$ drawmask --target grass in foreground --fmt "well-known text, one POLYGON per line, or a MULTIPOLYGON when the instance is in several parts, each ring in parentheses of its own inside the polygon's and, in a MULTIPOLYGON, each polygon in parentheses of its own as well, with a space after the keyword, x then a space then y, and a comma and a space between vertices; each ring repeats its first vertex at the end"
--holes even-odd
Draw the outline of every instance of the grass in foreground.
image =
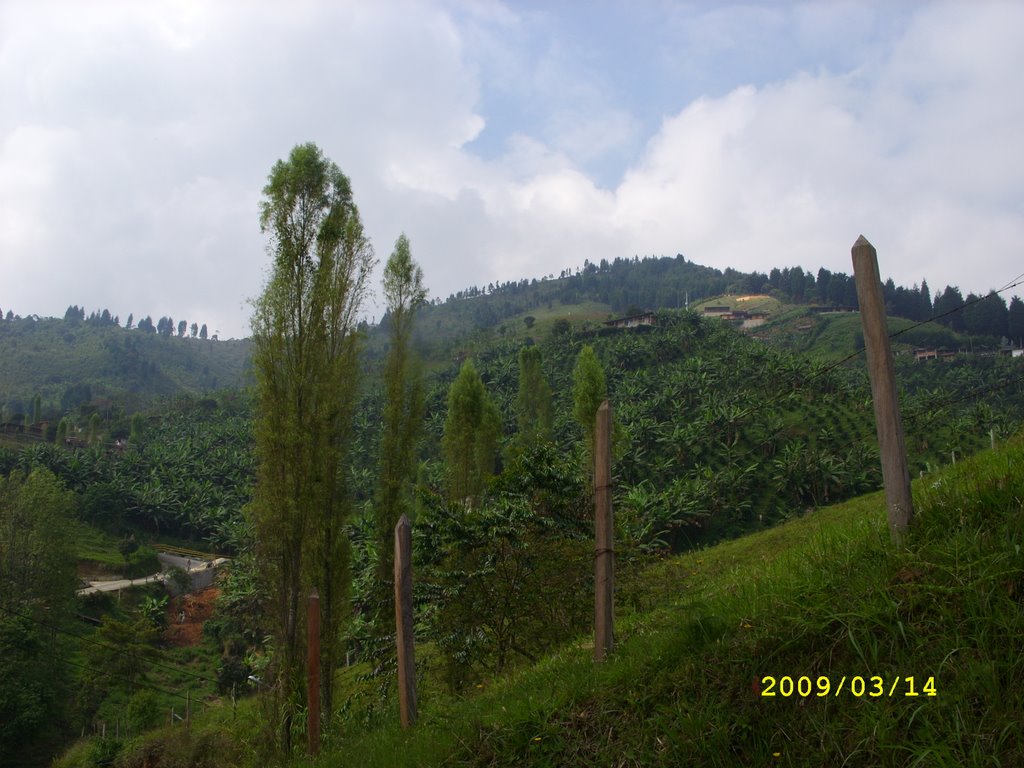
POLYGON ((700 765, 991 766, 1024 764, 1019 732, 1024 716, 1024 480, 1024 443, 1019 442, 922 480, 915 486, 916 524, 903 549, 893 548, 886 528, 883 496, 876 494, 821 511, 772 530, 659 564, 619 596, 618 649, 610 663, 593 666, 587 646, 572 647, 468 700, 422 701, 420 725, 407 734, 394 727, 348 736, 316 764, 325 766, 700 765), (793 678, 793 694, 781 696, 780 678, 793 678), (771 685, 766 676, 775 677, 775 697, 761 696, 771 685), (907 696, 911 676, 917 696, 907 696), (932 679, 936 696, 925 694, 932 679))

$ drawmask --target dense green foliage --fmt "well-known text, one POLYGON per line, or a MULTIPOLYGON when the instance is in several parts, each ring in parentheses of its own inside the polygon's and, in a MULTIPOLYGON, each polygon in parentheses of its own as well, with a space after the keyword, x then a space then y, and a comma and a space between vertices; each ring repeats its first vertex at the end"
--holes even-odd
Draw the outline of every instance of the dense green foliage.
POLYGON ((70 527, 74 506, 72 495, 65 490, 55 476, 45 469, 35 469, 27 477, 18 472, 0 478, 0 598, 4 607, 42 614, 48 610, 59 610, 69 602, 75 583, 72 566, 73 555, 70 527))
MULTIPOLYGON (((802 284, 804 301, 818 301, 848 285, 846 276, 774 271, 758 286, 739 273, 717 275, 680 258, 596 265, 533 285, 503 286, 419 309, 408 349, 396 342, 410 327, 390 308, 380 326, 359 331, 370 343, 360 362, 365 382, 356 394, 352 375, 337 399, 325 384, 266 423, 238 393, 157 399, 144 411, 141 400, 100 397, 115 390, 107 384, 66 386, 57 396, 33 387, 10 408, 22 414, 27 439, 0 448, 0 475, 46 467, 66 485, 82 522, 103 530, 74 526, 79 543, 108 550, 86 558, 106 569, 132 571, 153 560, 149 539, 178 537, 238 555, 207 633, 213 642, 201 652, 222 696, 246 689, 250 675, 271 682, 281 641, 266 642, 276 626, 266 572, 268 534, 291 533, 268 517, 257 547, 243 513, 257 476, 253 428, 274 457, 303 450, 327 456, 318 476, 331 478, 342 504, 325 538, 323 518, 306 518, 307 544, 316 553, 294 572, 304 587, 317 582, 316 563, 329 550, 340 556, 331 575, 342 585, 351 546, 352 592, 335 605, 355 613, 338 634, 333 669, 347 653, 355 665, 330 680, 341 689, 331 713, 342 734, 390 716, 391 654, 375 654, 390 638, 368 628, 381 611, 389 508, 407 510, 414 521, 417 628, 425 702, 449 689, 482 689, 587 632, 592 562, 586 441, 575 416, 574 371, 586 347, 591 368, 601 371, 616 415, 615 496, 617 550, 625 604, 643 607, 657 600, 628 578, 651 555, 685 551, 768 527, 806 511, 878 487, 879 477, 868 389, 857 342, 858 317, 777 305, 802 284), (675 286, 675 302, 685 301, 691 278, 724 290, 769 290, 778 319, 749 337, 728 323, 680 311, 658 312, 654 326, 623 330, 600 326, 623 287, 639 307, 654 285, 675 286), (310 425, 325 402, 343 403, 352 419, 344 457, 310 425), (408 359, 428 353, 422 396, 414 394, 408 359), (475 435, 483 424, 483 439, 452 453, 456 435, 475 435), (422 440, 412 440, 417 398, 424 403, 422 440), (468 467, 464 488, 451 486, 455 466, 468 467), (588 304, 561 304, 573 285, 588 304), (459 334, 490 311, 494 316, 468 336, 459 334), (447 316, 461 319, 438 330, 431 326, 447 316), (28 424, 48 422, 31 441, 28 424)), ((940 324, 893 320, 899 379, 912 475, 964 457, 1018 430, 1024 410, 1020 360, 979 354, 998 343, 940 324), (962 350, 952 359, 918 363, 906 352, 917 346, 962 350)), ((159 677, 118 667, 115 676, 69 674, 75 728, 131 710, 133 728, 151 721, 159 677)), ((93 611, 107 634, 131 630, 142 659, 161 642, 144 631, 164 618, 154 593, 93 611)), ((143 333, 79 319, 74 332, 118 335, 216 352, 226 344, 175 338, 169 317, 143 333)), ((29 673, 52 639, 33 636, 31 625, 4 628, 11 659, 29 673)), ((260 707, 257 730, 281 734, 282 718, 260 707)), ((291 489, 279 496, 282 511, 326 491, 323 485, 304 496, 291 489)), ((893 294, 923 312, 927 285, 893 294)), ((292 354, 290 330, 277 338, 270 356, 292 354)), ((518 752, 497 733, 495 759, 518 752)), ((96 757, 123 749, 109 740, 96 746, 96 757)), ((298 709, 287 735, 298 736, 304 726, 298 709)), ((316 357, 304 354, 302 371, 313 372, 316 357)), ((313 290, 327 282, 315 275, 305 284, 313 290)), ((337 335, 354 352, 355 334, 337 335)), ((736 296, 714 302, 745 306, 736 296)), ((488 755, 489 735, 476 744, 488 755)), ((688 572, 694 559, 675 561, 688 572)), ((345 370, 359 367, 350 353, 345 370)), ((305 309, 318 314, 316 297, 305 309)))
POLYGON ((73 550, 70 524, 73 512, 73 498, 46 469, 36 469, 26 476, 17 471, 0 479, 0 682, 0 754, 11 764, 31 754, 33 750, 59 734, 65 710, 67 667, 57 650, 65 647, 46 628, 66 620, 72 609, 75 584, 73 550))
POLYGON ((453 691, 502 672, 513 661, 536 661, 540 655, 583 630, 590 615, 592 573, 589 542, 590 522, 589 492, 576 463, 549 443, 540 443, 517 455, 473 508, 446 503, 440 495, 430 494, 417 520, 417 553, 418 592, 430 637, 436 640, 444 658, 444 679, 453 691))
POLYGON ((552 392, 542 369, 542 355, 538 346, 531 345, 521 348, 519 355, 519 383, 516 404, 516 440, 520 447, 526 448, 540 442, 551 441, 553 434, 554 415, 552 408, 552 392))
POLYGON ((448 498, 454 503, 471 505, 472 500, 482 495, 487 479, 493 474, 501 433, 500 414, 472 362, 466 359, 448 392, 448 406, 444 426, 443 446, 448 475, 448 498))
MULTIPOLYGON (((860 479, 853 488, 870 487, 872 436, 864 375, 833 370, 801 395, 790 394, 818 369, 782 352, 754 345, 720 324, 696 323, 696 318, 646 332, 621 332, 585 337, 573 334, 550 337, 535 347, 544 357, 544 376, 554 385, 556 443, 570 450, 575 440, 568 414, 571 366, 583 340, 591 343, 608 366, 613 403, 637 451, 625 451, 619 501, 625 514, 645 509, 645 519, 680 520, 681 485, 665 493, 681 473, 706 467, 712 475, 691 474, 687 483, 699 492, 694 498, 714 492, 714 479, 731 488, 733 480, 721 473, 744 456, 758 463, 761 476, 775 475, 775 481, 754 495, 754 508, 740 488, 723 506, 749 523, 759 515, 768 520, 774 488, 784 489, 791 503, 812 504, 826 495, 819 481, 788 483, 785 467, 767 465, 783 459, 783 443, 799 437, 803 453, 790 448, 783 461, 798 469, 822 446, 860 479), (730 403, 744 425, 737 435, 721 405, 730 403), (727 427, 722 441, 718 424, 727 427)), ((246 400, 223 393, 215 399, 164 401, 148 420, 135 419, 134 437, 120 453, 96 446, 69 452, 41 445, 17 453, 0 451, 0 468, 47 466, 79 493, 86 494, 85 518, 118 533, 126 524, 156 533, 208 540, 217 550, 233 544, 239 538, 240 507, 246 502, 253 471, 246 400)), ((918 363, 897 355, 914 472, 947 459, 953 449, 964 455, 986 444, 990 428, 1005 436, 1020 422, 1021 388, 1013 384, 1020 361, 967 355, 948 361, 918 363)), ((348 482, 359 500, 374 494, 383 399, 377 386, 363 390, 353 438, 355 469, 348 482)), ((516 434, 519 344, 511 342, 492 343, 476 360, 501 406, 502 432, 516 434)), ((427 438, 419 458, 437 460, 446 413, 445 398, 453 368, 436 376, 427 400, 427 438)), ((840 315, 822 320, 829 330, 816 338, 819 346, 841 329, 849 340, 857 318, 840 315)), ((697 531, 672 535, 681 544, 697 531)), ((113 419, 108 430, 131 429, 113 419)))
POLYGON ((594 451, 595 420, 598 409, 607 396, 607 387, 604 373, 592 347, 584 344, 577 358, 573 373, 573 415, 580 427, 587 450, 587 465, 591 464, 594 451))
POLYGON ((0 473, 16 468, 46 467, 79 495, 78 508, 82 519, 117 536, 130 527, 155 537, 167 535, 206 541, 213 549, 232 551, 241 539, 241 508, 248 501, 254 471, 248 400, 237 393, 220 393, 217 398, 180 397, 160 402, 157 412, 146 420, 145 434, 118 451, 103 445, 68 450, 55 445, 41 444, 27 446, 17 452, 0 450, 0 473))

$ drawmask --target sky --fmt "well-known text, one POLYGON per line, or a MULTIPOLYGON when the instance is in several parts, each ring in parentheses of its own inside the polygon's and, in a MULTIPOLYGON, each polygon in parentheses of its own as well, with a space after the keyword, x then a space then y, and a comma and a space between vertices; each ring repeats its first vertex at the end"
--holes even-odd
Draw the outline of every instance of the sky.
MULTIPOLYGON (((0 311, 61 317, 70 304, 118 315, 203 323, 223 338, 248 336, 252 301, 263 289, 270 262, 257 211, 270 168, 297 144, 313 141, 350 178, 357 205, 381 265, 404 231, 433 298, 492 282, 540 277, 604 258, 682 254, 698 264, 749 271, 791 266, 853 273, 849 251, 861 233, 876 246, 882 275, 908 287, 927 279, 933 294, 947 284, 978 293, 1001 288, 1024 272, 1024 2, 674 2, 670 0, 509 2, 465 0, 139 2, 0 0, 0 311)), ((365 310, 369 319, 381 316, 380 289, 365 310)))

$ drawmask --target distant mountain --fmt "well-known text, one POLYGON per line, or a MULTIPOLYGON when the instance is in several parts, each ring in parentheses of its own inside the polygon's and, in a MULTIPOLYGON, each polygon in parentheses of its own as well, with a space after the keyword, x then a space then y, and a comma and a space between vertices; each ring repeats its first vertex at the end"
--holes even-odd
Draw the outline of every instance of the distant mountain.
MULTIPOLYGON (((515 281, 468 288, 441 301, 438 297, 421 312, 416 331, 421 349, 427 357, 444 357, 453 344, 481 331, 510 332, 554 316, 570 316, 574 323, 602 320, 614 315, 628 315, 650 310, 692 308, 711 301, 749 310, 755 307, 735 304, 740 296, 769 296, 777 311, 778 304, 855 309, 859 306, 853 276, 821 268, 815 274, 798 266, 746 273, 730 268, 721 270, 697 264, 680 254, 673 257, 620 258, 596 263, 585 261, 582 269, 566 270, 537 279, 515 281), (720 297, 731 297, 729 301, 719 302, 720 297)), ((890 278, 882 286, 888 315, 919 322, 941 314, 940 325, 951 331, 986 337, 986 344, 997 345, 1002 337, 1018 340, 1024 337, 1024 302, 1015 296, 1007 307, 1006 297, 993 293, 963 296, 958 288, 949 286, 935 294, 934 302, 926 280, 909 288, 895 285, 890 278)), ((378 328, 387 329, 386 315, 378 328)))
MULTIPOLYGON (((495 338, 543 337, 558 321, 585 331, 612 317, 659 309, 700 308, 708 304, 746 310, 769 309, 769 327, 758 335, 778 334, 777 321, 788 314, 795 321, 780 331, 793 337, 787 346, 795 351, 838 352, 852 343, 848 333, 823 333, 836 323, 800 320, 796 315, 827 307, 857 309, 857 296, 852 276, 820 268, 816 274, 796 266, 748 274, 729 268, 721 270, 693 263, 680 254, 673 257, 635 257, 584 263, 583 267, 533 279, 471 287, 423 307, 416 321, 416 345, 432 370, 491 345, 495 338)), ((154 396, 242 386, 246 381, 250 341, 217 341, 180 335, 184 326, 163 317, 155 328, 148 316, 133 330, 122 328, 106 311, 86 317, 83 309, 71 306, 63 319, 15 318, 9 313, 0 323, 0 402, 5 422, 31 412, 34 399, 40 397, 44 414, 60 415, 91 399, 113 398, 139 408, 154 396)), ((1016 296, 1008 305, 1000 295, 962 297, 959 290, 948 286, 932 298, 926 281, 907 289, 887 280, 883 287, 889 315, 919 322, 942 313, 942 327, 931 325, 903 341, 943 346, 964 345, 962 333, 985 337, 983 346, 997 346, 1002 337, 1024 338, 1024 304, 1016 296)), ((364 325, 367 365, 372 369, 381 361, 386 346, 389 318, 385 315, 377 325, 364 325)))
POLYGON ((236 388, 244 383, 248 364, 250 344, 248 340, 217 341, 164 335, 140 329, 127 330, 114 324, 99 324, 67 319, 25 317, 0 320, 0 398, 5 422, 16 421, 31 413, 34 399, 39 396, 43 417, 53 417, 96 399, 116 399, 140 407, 156 396, 185 392, 200 393, 219 388, 236 388))
MULTIPOLYGON (((563 271, 536 279, 514 281, 464 289, 442 301, 437 298, 423 310, 417 324, 418 341, 428 356, 432 356, 456 340, 470 336, 476 331, 496 329, 511 332, 531 317, 538 321, 553 317, 566 317, 575 323, 602 321, 612 316, 656 309, 675 309, 732 290, 743 292, 759 291, 768 279, 767 275, 746 275, 730 269, 723 271, 693 263, 678 255, 672 258, 626 258, 594 263, 586 261, 581 269, 563 271)), ((386 315, 381 322, 382 329, 388 327, 386 315)))

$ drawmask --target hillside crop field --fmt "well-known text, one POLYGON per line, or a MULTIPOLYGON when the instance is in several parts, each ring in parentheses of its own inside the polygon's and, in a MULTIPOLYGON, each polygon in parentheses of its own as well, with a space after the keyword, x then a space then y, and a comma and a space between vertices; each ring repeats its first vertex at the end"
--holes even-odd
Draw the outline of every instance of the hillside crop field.
MULTIPOLYGON (((410 734, 397 732, 392 607, 382 596, 381 485, 391 320, 355 331, 363 345, 340 485, 347 585, 337 667, 321 765, 513 765, 978 764, 983 753, 1008 766, 1019 759, 1007 730, 1018 705, 986 703, 1020 682, 1012 645, 1019 612, 1019 433, 1024 420, 1021 362, 940 326, 892 319, 901 408, 920 519, 903 549, 893 549, 885 527, 870 393, 854 315, 787 304, 781 295, 735 290, 705 301, 712 306, 769 306, 773 321, 754 329, 680 308, 649 311, 641 328, 606 325, 615 307, 642 296, 663 277, 707 274, 678 258, 597 266, 568 277, 478 290, 425 309, 411 346, 423 374, 422 411, 401 496, 413 525, 414 601, 422 721, 410 734), (594 576, 591 447, 580 413, 581 382, 611 403, 618 647, 607 664, 591 664, 594 576), (468 450, 476 484, 454 491, 458 405, 475 399, 486 416, 488 441, 468 450), (918 363, 907 351, 917 343, 957 342, 949 358, 918 363)), ((60 760, 63 766, 120 766, 253 765, 298 758, 274 752, 272 605, 251 509, 260 472, 255 449, 260 405, 252 389, 205 389, 236 364, 245 377, 249 344, 171 337, 65 320, 14 320, 3 323, 23 393, 9 400, 0 459, 0 511, 32 529, 15 547, 47 541, 49 597, 19 596, 0 630, 12 681, 0 706, 19 714, 8 734, 37 733, 18 755, 38 766, 83 732, 87 736, 60 760), (148 575, 154 570, 156 542, 230 555, 233 564, 199 611, 174 627, 189 601, 168 604, 158 585, 86 600, 74 598, 74 576, 148 575), (25 333, 47 349, 80 337, 79 383, 67 381, 46 355, 20 357, 25 333), (190 731, 160 727, 181 717, 184 702, 194 703, 190 731)), ((293 745, 305 743, 305 714, 287 721, 293 745)), ((42 560, 4 560, 31 569, 42 560)))

